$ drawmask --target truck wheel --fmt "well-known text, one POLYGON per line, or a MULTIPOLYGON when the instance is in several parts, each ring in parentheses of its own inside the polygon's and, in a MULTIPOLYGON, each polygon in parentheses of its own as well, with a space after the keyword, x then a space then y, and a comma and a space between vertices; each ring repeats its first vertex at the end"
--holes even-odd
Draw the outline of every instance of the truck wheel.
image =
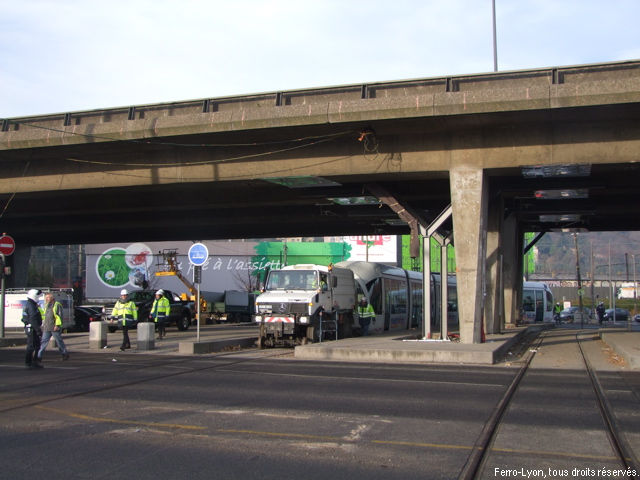
POLYGON ((180 319, 178 320, 177 325, 179 331, 186 331, 189 327, 191 323, 191 321, 190 314, 186 312, 183 312, 180 319))

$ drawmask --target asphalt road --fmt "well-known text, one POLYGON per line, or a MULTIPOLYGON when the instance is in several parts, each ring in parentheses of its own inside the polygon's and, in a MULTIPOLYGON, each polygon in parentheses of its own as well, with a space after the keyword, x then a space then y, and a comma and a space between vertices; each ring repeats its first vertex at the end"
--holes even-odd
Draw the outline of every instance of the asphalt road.
MULTIPOLYGON (((0 464, 2 478, 97 479, 105 478, 174 479, 457 479, 483 427, 517 371, 517 365, 486 367, 322 363, 295 360, 289 350, 253 351, 191 357, 152 355, 75 353, 66 363, 53 356, 42 371, 23 369, 23 349, 0 349, 0 464)), ((589 391, 573 369, 542 370, 536 373, 510 409, 483 478, 507 478, 492 468, 567 467, 614 465, 610 447, 595 414, 589 391)))

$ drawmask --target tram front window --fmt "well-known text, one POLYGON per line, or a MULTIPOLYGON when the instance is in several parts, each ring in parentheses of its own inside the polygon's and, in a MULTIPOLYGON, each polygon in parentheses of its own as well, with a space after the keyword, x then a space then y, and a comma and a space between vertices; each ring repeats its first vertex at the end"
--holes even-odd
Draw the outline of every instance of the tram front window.
POLYGON ((525 290, 523 293, 523 307, 524 311, 529 312, 535 312, 535 302, 534 298, 535 298, 534 292, 529 290, 525 290))

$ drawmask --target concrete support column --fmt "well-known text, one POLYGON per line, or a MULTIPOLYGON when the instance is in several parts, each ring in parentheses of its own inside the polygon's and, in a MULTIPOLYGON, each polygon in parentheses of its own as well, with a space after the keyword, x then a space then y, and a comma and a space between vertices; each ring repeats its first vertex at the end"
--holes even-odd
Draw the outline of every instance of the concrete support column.
POLYGON ((514 279, 514 289, 515 293, 514 298, 514 303, 512 307, 514 311, 513 318, 515 322, 521 322, 522 318, 523 288, 524 274, 523 254, 525 245, 524 236, 524 232, 519 228, 515 228, 515 268, 516 276, 514 279))
POLYGON ((503 264, 502 273, 503 277, 504 301, 505 328, 507 329, 515 327, 517 323, 519 314, 518 291, 521 280, 521 275, 522 267, 518 267, 522 262, 520 253, 522 250, 522 241, 518 242, 517 233, 517 226, 515 216, 511 214, 502 222, 501 235, 501 248, 503 256, 503 264))
POLYGON ((95 321, 90 323, 89 338, 89 349, 101 349, 107 346, 107 323, 101 321, 99 322, 95 321))
POLYGON ((486 291, 486 299, 484 309, 484 313, 485 329, 486 333, 499 333, 502 327, 504 318, 503 297, 503 291, 501 287, 502 276, 501 272, 502 266, 502 255, 500 237, 500 225, 504 210, 501 200, 489 202, 487 234, 486 283, 485 287, 486 291))
POLYGON ((451 167, 450 180, 455 252, 456 256, 458 300, 461 343, 481 343, 481 326, 484 302, 484 278, 486 262, 486 239, 488 186, 483 170, 469 165, 451 167))

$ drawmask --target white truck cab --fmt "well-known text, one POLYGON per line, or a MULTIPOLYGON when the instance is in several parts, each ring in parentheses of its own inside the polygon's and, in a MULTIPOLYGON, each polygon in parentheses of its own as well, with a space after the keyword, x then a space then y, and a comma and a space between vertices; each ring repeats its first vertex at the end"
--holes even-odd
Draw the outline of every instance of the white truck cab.
POLYGON ((302 344, 311 341, 321 341, 326 334, 337 336, 350 336, 356 297, 354 276, 351 270, 311 264, 298 264, 270 271, 265 286, 264 292, 256 298, 254 321, 260 325, 259 346, 283 344, 290 345, 302 344))

